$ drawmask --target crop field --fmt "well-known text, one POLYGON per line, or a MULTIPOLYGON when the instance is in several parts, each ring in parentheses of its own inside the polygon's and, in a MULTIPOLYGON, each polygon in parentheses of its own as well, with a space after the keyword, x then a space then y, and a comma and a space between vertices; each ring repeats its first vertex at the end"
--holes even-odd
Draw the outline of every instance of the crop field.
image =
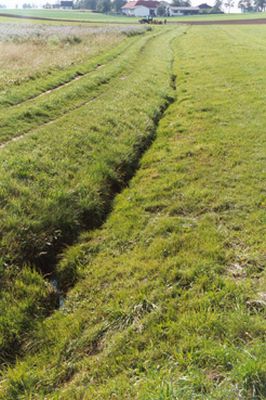
MULTIPOLYGON (((7 400, 206 400, 261 400, 266 398, 266 288, 266 189, 265 185, 266 135, 266 60, 265 56, 266 26, 164 26, 147 29, 130 26, 74 26, 28 24, 23 23, 0 29, 1 42, 15 42, 18 51, 30 41, 38 41, 37 46, 48 46, 49 38, 57 38, 58 64, 51 69, 48 55, 32 79, 27 60, 23 78, 1 89, 0 96, 0 210, 1 220, 0 255, 1 294, 0 302, 0 399, 7 400), (72 58, 70 63, 61 63, 67 50, 72 58), (91 40, 92 51, 86 50, 87 38, 91 40)), ((13 76, 7 62, 0 65, 0 72, 4 67, 13 76)))

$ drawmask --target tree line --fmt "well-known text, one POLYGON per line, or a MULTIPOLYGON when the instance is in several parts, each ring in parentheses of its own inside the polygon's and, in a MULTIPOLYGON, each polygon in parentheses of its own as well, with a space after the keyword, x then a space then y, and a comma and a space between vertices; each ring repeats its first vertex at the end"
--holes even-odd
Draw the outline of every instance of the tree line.
MULTIPOLYGON (((121 9, 123 5, 128 1, 124 0, 76 0, 74 3, 74 7, 78 9, 88 9, 94 11, 106 13, 114 12, 115 13, 121 13, 121 9)), ((266 7, 266 0, 239 0, 237 4, 234 0, 216 0, 214 5, 210 12, 215 13, 219 13, 224 6, 230 14, 231 8, 236 4, 242 11, 247 12, 255 11, 260 12, 265 11, 266 7)), ((171 5, 178 7, 184 7, 191 6, 191 0, 172 0, 171 5)), ((162 3, 158 10, 158 15, 164 15, 165 7, 162 3)))
POLYGON ((247 12, 257 11, 258 12, 262 12, 266 10, 266 0, 240 0, 238 4, 238 7, 242 9, 242 11, 247 12))
MULTIPOLYGON (((94 11, 106 13, 112 12, 116 13, 120 13, 122 6, 128 2, 125 0, 76 0, 74 3, 74 8, 81 9, 88 9, 94 11)), ((179 7, 187 7, 191 6, 191 0, 172 0, 172 3, 168 5, 179 7)), ((162 4, 158 9, 158 15, 164 15, 165 5, 162 4)), ((214 6, 213 9, 215 11, 216 6, 214 6)), ((220 11, 218 6, 217 11, 220 11)), ((217 0, 218 3, 222 1, 217 0)))
POLYGON ((94 11, 106 13, 111 12, 119 13, 120 12, 123 5, 127 3, 127 1, 123 0, 76 0, 74 3, 74 8, 81 9, 88 9, 94 11))

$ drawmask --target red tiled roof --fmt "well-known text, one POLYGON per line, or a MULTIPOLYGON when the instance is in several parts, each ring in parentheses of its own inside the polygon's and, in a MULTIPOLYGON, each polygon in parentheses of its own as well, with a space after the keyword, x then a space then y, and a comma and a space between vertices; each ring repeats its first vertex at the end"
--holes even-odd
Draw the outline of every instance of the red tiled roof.
POLYGON ((122 8, 131 9, 133 9, 137 7, 138 6, 144 6, 148 8, 156 8, 158 7, 160 3, 159 1, 151 0, 138 0, 136 1, 130 1, 123 6, 122 8))
POLYGON ((122 8, 133 9, 137 6, 136 5, 137 1, 130 1, 123 6, 122 7, 122 8))

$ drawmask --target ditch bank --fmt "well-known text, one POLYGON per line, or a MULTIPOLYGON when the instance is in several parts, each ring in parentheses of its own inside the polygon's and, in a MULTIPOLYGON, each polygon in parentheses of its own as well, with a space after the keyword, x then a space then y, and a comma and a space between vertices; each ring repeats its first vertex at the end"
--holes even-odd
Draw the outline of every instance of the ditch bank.
MULTIPOLYGON (((27 138, 4 149, 1 155, 5 160, 5 175, 12 174, 12 184, 19 183, 24 191, 28 184, 32 194, 31 207, 36 203, 36 209, 28 208, 35 220, 29 218, 29 214, 24 216, 20 215, 14 232, 6 231, 11 227, 7 225, 2 237, 2 244, 10 247, 2 248, 3 289, 1 294, 0 303, 6 323, 0 333, 2 362, 8 363, 24 352, 23 343, 34 329, 34 325, 52 312, 62 301, 62 296, 76 281, 78 277, 75 267, 65 269, 60 268, 60 259, 65 248, 76 241, 82 231, 89 231, 101 226, 111 209, 114 198, 127 185, 138 168, 140 159, 155 138, 157 126, 164 112, 175 98, 175 77, 171 71, 172 57, 171 41, 178 35, 176 30, 169 29, 156 35, 141 50, 142 64, 136 66, 126 80, 118 80, 101 98, 93 103, 90 110, 82 109, 75 114, 75 123, 79 126, 76 136, 70 136, 67 122, 62 123, 51 132, 48 128, 34 139, 27 138), (56 191, 56 197, 50 199, 54 192, 48 181, 47 192, 42 196, 40 190, 46 182, 46 173, 56 177, 52 184, 60 186, 61 193, 56 191), (69 165, 65 160, 66 150, 71 168, 75 165, 76 172, 75 179, 67 181, 63 169, 69 165), (35 156, 38 168, 37 173, 32 180, 32 172, 29 167, 34 165, 35 156), (24 155, 19 164, 19 175, 16 176, 17 154, 24 155), (56 159, 56 163, 51 164, 49 159, 56 159), (12 248, 17 253, 12 254, 12 248)), ((12 207, 18 207, 18 202, 21 201, 20 213, 27 206, 28 200, 21 195, 12 207)), ((11 182, 6 175, 2 182, 11 182)), ((73 132, 73 119, 70 126, 73 132)), ((16 186, 17 194, 20 188, 16 186)))

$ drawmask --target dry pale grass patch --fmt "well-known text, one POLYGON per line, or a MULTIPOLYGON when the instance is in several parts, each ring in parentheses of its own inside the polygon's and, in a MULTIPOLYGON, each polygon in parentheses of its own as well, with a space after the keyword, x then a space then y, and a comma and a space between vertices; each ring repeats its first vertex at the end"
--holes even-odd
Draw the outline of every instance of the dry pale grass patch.
POLYGON ((12 41, 0 41, 0 90, 13 84, 17 84, 26 79, 31 78, 50 69, 57 68, 64 69, 74 63, 80 62, 89 57, 95 56, 97 54, 120 42, 124 36, 118 32, 106 32, 102 33, 95 33, 80 37, 73 36, 77 39, 72 43, 72 37, 60 39, 54 35, 46 40, 42 40, 12 41))

